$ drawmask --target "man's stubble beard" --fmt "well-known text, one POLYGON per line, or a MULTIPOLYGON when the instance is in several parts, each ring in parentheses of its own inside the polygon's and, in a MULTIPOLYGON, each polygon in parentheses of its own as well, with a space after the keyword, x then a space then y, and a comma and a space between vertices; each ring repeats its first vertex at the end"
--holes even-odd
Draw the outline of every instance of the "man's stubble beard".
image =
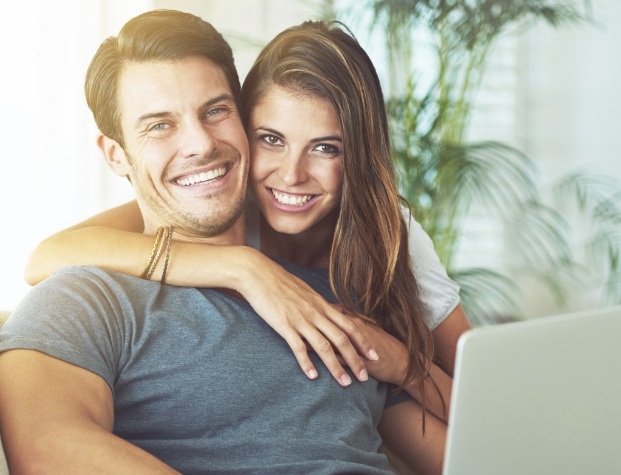
MULTIPOLYGON (((202 218, 190 212, 185 212, 181 209, 175 210, 160 199, 156 198, 156 187, 145 185, 143 176, 138 174, 132 182, 136 196, 141 196, 148 208, 150 213, 163 225, 171 225, 177 233, 196 238, 208 238, 220 236, 229 230, 243 214, 246 194, 247 190, 246 185, 248 177, 248 166, 241 177, 244 188, 235 198, 233 202, 229 201, 223 202, 213 198, 213 195, 206 195, 204 199, 214 201, 213 206, 218 209, 220 213, 207 213, 202 218)), ((135 161, 130 155, 126 153, 128 161, 134 171, 136 170, 135 161)), ((233 148, 237 164, 242 164, 239 152, 233 148)), ((218 159, 222 153, 217 151, 218 159)), ((211 157, 207 162, 214 161, 211 157)))
MULTIPOLYGON (((201 238, 206 237, 210 238, 219 236, 230 230, 241 216, 244 210, 245 194, 240 194, 233 203, 229 202, 225 204, 215 203, 214 206, 221 210, 226 209, 226 212, 214 213, 210 213, 202 218, 190 213, 184 212, 180 210, 176 212, 162 205, 160 201, 150 196, 147 200, 149 208, 167 225, 172 225, 176 232, 191 237, 201 238)), ((209 195, 204 199, 211 199, 209 195)))

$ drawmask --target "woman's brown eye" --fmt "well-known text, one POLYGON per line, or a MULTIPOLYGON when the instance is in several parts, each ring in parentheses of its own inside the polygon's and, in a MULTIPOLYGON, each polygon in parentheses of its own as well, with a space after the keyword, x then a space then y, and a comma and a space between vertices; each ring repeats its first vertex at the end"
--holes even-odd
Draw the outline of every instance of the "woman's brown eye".
POLYGON ((278 137, 271 135, 266 135, 260 138, 271 145, 277 145, 280 143, 280 139, 278 137))

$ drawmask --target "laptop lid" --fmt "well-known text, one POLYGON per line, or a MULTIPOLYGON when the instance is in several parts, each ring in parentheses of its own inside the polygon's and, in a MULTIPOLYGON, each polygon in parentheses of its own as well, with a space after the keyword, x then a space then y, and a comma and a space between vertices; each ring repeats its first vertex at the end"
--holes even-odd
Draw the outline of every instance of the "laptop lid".
POLYGON ((466 333, 459 339, 443 475, 548 475, 621 474, 621 306, 617 306, 494 326, 476 328, 466 333))

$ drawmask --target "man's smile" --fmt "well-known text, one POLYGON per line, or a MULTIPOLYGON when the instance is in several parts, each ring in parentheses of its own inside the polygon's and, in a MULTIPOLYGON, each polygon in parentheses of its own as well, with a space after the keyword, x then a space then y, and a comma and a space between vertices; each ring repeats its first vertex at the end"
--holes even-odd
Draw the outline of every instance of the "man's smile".
POLYGON ((183 186, 190 186, 198 184, 201 184, 214 179, 222 176, 226 174, 227 170, 227 166, 221 166, 221 167, 211 170, 190 175, 185 176, 176 180, 176 183, 183 186))

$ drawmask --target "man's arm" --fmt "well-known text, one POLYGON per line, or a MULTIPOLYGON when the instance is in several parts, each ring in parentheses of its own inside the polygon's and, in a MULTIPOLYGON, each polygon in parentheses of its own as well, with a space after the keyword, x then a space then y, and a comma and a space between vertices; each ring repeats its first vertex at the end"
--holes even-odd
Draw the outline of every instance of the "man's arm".
POLYGON ((77 473, 152 474, 171 474, 178 473, 147 452, 112 434, 114 418, 112 393, 106 382, 94 373, 36 351, 26 350, 11 350, 0 354, 0 430, 11 474, 77 473))

